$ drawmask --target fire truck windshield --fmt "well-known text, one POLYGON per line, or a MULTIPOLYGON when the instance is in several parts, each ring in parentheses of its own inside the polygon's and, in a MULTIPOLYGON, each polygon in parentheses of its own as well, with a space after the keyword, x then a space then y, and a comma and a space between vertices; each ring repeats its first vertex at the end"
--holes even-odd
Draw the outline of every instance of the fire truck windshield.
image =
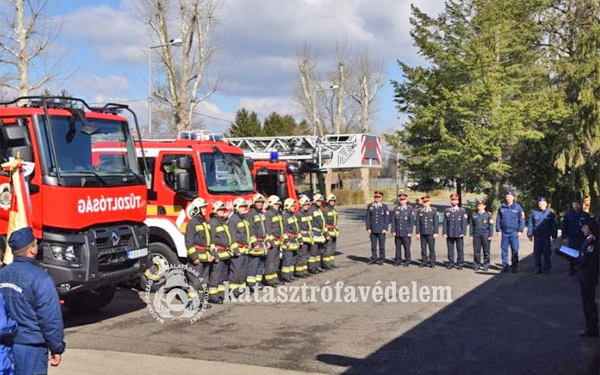
POLYGON ((207 187, 209 193, 216 194, 247 194, 253 192, 253 185, 252 176, 247 164, 242 154, 237 154, 214 152, 216 153, 201 153, 200 155, 204 177, 207 187))
POLYGON ((65 186, 120 186, 144 183, 139 171, 132 138, 126 122, 110 120, 88 119, 85 124, 78 117, 58 116, 50 116, 50 123, 46 124, 45 117, 39 117, 41 139, 40 146, 40 154, 45 173, 50 176, 61 176, 59 184, 65 186), (107 144, 112 149, 120 151, 103 153, 97 151, 101 147, 106 150, 107 144))

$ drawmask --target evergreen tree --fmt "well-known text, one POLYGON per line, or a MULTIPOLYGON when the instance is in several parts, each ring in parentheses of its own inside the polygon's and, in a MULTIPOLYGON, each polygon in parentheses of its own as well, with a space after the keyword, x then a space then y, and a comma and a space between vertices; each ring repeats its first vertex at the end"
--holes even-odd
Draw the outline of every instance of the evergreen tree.
POLYGON ((257 116, 256 112, 249 112, 244 108, 242 108, 236 112, 235 120, 230 127, 227 136, 230 137, 251 137, 262 136, 262 130, 260 121, 257 116))

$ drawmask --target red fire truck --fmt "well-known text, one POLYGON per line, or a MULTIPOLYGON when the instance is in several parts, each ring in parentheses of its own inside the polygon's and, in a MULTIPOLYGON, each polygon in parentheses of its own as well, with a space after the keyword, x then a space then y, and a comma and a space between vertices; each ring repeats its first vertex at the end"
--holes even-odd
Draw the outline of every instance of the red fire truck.
MULTIPOLYGON (((135 144, 140 167, 144 169, 144 159, 147 166, 148 184, 148 202, 146 223, 149 228, 149 251, 151 255, 151 263, 141 280, 143 288, 158 289, 165 283, 167 273, 171 266, 185 261, 188 253, 183 240, 188 219, 186 208, 195 197, 205 198, 209 204, 209 213, 213 202, 221 200, 231 209, 233 200, 240 197, 251 201, 254 189, 251 171, 252 167, 244 156, 242 150, 217 138, 192 136, 185 139, 146 139, 135 144)), ((94 153, 101 159, 121 159, 122 149, 107 143, 94 148, 94 153)))
MULTIPOLYGON (((135 115, 127 106, 110 103, 94 109, 81 99, 58 97, 22 97, 12 101, 0 103, 0 158, 5 161, 18 155, 32 170, 27 179, 31 202, 33 231, 39 242, 38 263, 48 271, 56 283, 59 294, 68 308, 79 311, 96 310, 109 303, 118 284, 137 277, 146 270, 149 263, 147 239, 148 229, 144 222, 146 211, 146 195, 145 180, 138 167, 134 143, 127 120, 117 112, 125 110, 135 115), (92 151, 97 143, 110 142, 123 150, 119 165, 110 160, 93 159, 92 151)), ((4 243, 0 247, 5 247, 9 210, 11 186, 7 172, 0 172, 0 235, 4 243)))

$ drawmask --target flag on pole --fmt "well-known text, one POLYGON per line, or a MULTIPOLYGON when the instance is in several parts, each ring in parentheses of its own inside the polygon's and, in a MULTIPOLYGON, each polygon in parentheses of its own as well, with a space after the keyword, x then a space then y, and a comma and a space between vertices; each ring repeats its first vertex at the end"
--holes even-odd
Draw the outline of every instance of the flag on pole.
POLYGON ((24 227, 31 227, 31 205, 28 186, 25 181, 23 170, 24 164, 18 155, 17 157, 1 165, 4 171, 9 171, 11 184, 11 190, 12 194, 7 233, 7 242, 3 260, 3 264, 10 264, 13 260, 13 255, 8 243, 8 239, 13 232, 24 227))

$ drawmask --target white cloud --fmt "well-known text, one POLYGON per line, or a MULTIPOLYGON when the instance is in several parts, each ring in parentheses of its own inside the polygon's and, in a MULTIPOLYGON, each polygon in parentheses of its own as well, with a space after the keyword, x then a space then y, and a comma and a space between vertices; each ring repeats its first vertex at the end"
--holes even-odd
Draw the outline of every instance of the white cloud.
MULTIPOLYGON (((421 63, 409 34, 410 0, 229 0, 223 2, 223 20, 215 30, 223 39, 220 64, 223 74, 220 95, 230 97, 239 104, 264 116, 273 111, 288 113, 293 111, 293 89, 297 82, 296 52, 299 46, 306 42, 320 52, 322 69, 334 70, 336 65, 329 57, 336 41, 346 41, 355 45, 367 47, 374 56, 382 58, 388 68, 387 75, 399 80, 400 72, 395 63, 396 58, 411 64, 421 63)), ((130 95, 139 99, 145 97, 144 72, 147 49, 151 42, 150 34, 138 20, 136 0, 123 0, 117 8, 105 4, 85 7, 64 16, 63 32, 68 38, 89 48, 93 54, 92 58, 104 69, 113 65, 113 76, 92 78, 95 73, 85 70, 90 76, 84 76, 76 83, 88 92, 107 97, 130 95)), ((205 103, 197 111, 209 113, 215 117, 231 119, 235 108, 220 109, 221 102, 205 103)), ((419 8, 429 14, 437 14, 444 8, 444 2, 440 0, 418 0, 419 8)), ((383 115, 395 111, 392 104, 381 108, 380 117, 389 119, 396 115, 383 115)), ((392 98, 380 98, 381 103, 390 103, 392 98)), ((381 91, 389 95, 390 89, 381 91)), ((215 120, 216 124, 224 122, 215 120)))

